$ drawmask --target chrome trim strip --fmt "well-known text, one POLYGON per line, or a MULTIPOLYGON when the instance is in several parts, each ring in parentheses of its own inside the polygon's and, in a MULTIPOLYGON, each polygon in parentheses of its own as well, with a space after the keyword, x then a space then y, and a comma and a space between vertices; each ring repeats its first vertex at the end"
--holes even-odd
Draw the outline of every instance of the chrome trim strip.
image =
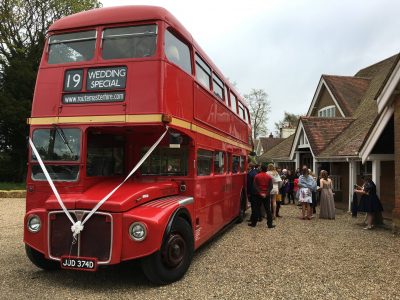
MULTIPOLYGON (((98 264, 101 265, 109 264, 111 260, 112 256, 113 242, 113 226, 114 222, 112 214, 108 213, 101 212, 97 212, 94 214, 109 216, 111 219, 111 229, 109 257, 107 261, 98 261, 98 264)), ((58 258, 51 255, 50 236, 50 216, 54 214, 64 214, 64 212, 62 211, 50 211, 48 214, 48 222, 47 227, 48 231, 47 236, 48 250, 49 258, 53 260, 60 261, 61 261, 61 258, 58 258)), ((70 210, 68 211, 76 217, 76 214, 80 214, 83 213, 84 215, 90 213, 90 211, 86 210, 70 210)), ((80 236, 79 234, 78 245, 78 257, 80 254, 80 236)), ((71 230, 71 234, 72 236, 72 232, 71 230)))
POLYGON ((193 197, 189 197, 185 199, 183 199, 178 201, 179 205, 183 206, 194 203, 194 199, 193 197))

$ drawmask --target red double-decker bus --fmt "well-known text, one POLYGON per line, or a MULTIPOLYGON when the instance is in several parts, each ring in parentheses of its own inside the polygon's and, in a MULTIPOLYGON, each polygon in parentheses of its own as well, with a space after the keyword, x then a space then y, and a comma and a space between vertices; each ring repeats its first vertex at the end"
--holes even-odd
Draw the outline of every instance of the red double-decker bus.
POLYGON ((123 261, 140 259, 145 274, 152 281, 162 284, 177 280, 184 275, 190 264, 194 251, 224 227, 236 219, 242 219, 246 208, 246 157, 251 148, 251 132, 249 111, 239 95, 175 17, 163 8, 146 6, 127 6, 91 10, 66 17, 57 21, 50 27, 38 74, 30 120, 30 144, 24 237, 27 255, 34 264, 43 269, 61 268, 94 271, 99 266, 117 264, 123 261))

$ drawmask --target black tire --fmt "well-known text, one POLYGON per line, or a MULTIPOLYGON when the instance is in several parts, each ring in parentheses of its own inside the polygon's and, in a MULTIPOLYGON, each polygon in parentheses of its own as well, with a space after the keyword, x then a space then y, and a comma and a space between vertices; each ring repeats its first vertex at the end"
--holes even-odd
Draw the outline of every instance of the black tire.
POLYGON ((51 271, 60 269, 60 263, 57 261, 50 260, 45 258, 44 254, 43 254, 39 252, 27 245, 25 245, 25 249, 27 256, 32 263, 38 267, 45 270, 51 271))
POLYGON ((240 209, 239 214, 237 218, 237 222, 238 224, 243 222, 245 218, 246 214, 247 206, 247 199, 245 194, 242 190, 240 201, 240 209))
POLYGON ((162 284, 160 285, 171 283, 178 280, 183 277, 189 267, 193 257, 194 247, 194 241, 192 229, 188 222, 182 218, 177 217, 174 221, 170 232, 166 238, 160 250, 149 256, 142 259, 142 268, 147 278, 155 284, 162 284))

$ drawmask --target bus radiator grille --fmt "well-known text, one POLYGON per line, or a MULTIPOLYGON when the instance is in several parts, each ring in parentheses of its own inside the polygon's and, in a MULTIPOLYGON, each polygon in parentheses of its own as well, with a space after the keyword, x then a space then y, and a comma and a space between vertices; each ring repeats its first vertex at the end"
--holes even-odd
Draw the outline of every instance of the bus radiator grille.
MULTIPOLYGON (((103 214, 95 213, 84 225, 84 230, 79 234, 78 241, 74 244, 72 243, 72 239, 71 223, 66 215, 62 212, 49 213, 49 240, 50 244, 49 248, 50 257, 58 259, 65 255, 85 257, 97 258, 99 263, 106 263, 110 261, 111 255, 112 225, 112 217, 108 214, 103 214)), ((74 211, 70 211, 72 217, 76 220, 77 213, 74 211)), ((88 211, 83 212, 84 216, 88 214, 88 211)), ((81 210, 79 214, 83 214, 81 210)))

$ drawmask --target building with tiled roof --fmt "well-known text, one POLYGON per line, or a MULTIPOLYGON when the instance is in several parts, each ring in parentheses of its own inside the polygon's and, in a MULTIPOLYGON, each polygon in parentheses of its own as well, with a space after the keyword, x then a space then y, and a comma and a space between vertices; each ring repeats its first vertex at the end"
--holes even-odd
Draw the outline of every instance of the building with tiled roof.
POLYGON ((256 154, 256 156, 260 156, 264 153, 278 144, 284 140, 283 138, 275 138, 271 133, 269 137, 260 137, 254 141, 254 150, 256 154))
MULTIPOLYGON (((375 183, 383 205, 386 211, 392 211, 395 206, 393 191, 383 187, 395 179, 394 160, 394 124, 393 117, 389 114, 395 110, 383 104, 379 108, 379 100, 389 93, 387 86, 395 86, 394 80, 398 80, 396 88, 392 88, 391 98, 400 98, 400 69, 399 54, 358 71, 354 76, 340 76, 322 75, 306 116, 301 117, 293 137, 287 139, 263 154, 259 159, 272 161, 281 166, 285 166, 290 162, 294 162, 296 168, 305 164, 318 173, 322 169, 327 170, 334 180, 334 185, 336 201, 347 202, 350 208, 353 184, 360 183, 360 175, 370 175, 375 183), (279 145, 289 145, 289 149, 279 145), (395 73, 399 77, 393 80, 395 73), (376 139, 371 138, 372 134, 376 139)), ((399 105, 399 146, 400 150, 400 103, 399 105)), ((400 195, 400 182, 396 195, 400 195)), ((400 217, 400 202, 398 213, 400 217)), ((387 102, 393 104, 393 100, 387 102)), ((398 177, 400 181, 400 170, 398 177)))

